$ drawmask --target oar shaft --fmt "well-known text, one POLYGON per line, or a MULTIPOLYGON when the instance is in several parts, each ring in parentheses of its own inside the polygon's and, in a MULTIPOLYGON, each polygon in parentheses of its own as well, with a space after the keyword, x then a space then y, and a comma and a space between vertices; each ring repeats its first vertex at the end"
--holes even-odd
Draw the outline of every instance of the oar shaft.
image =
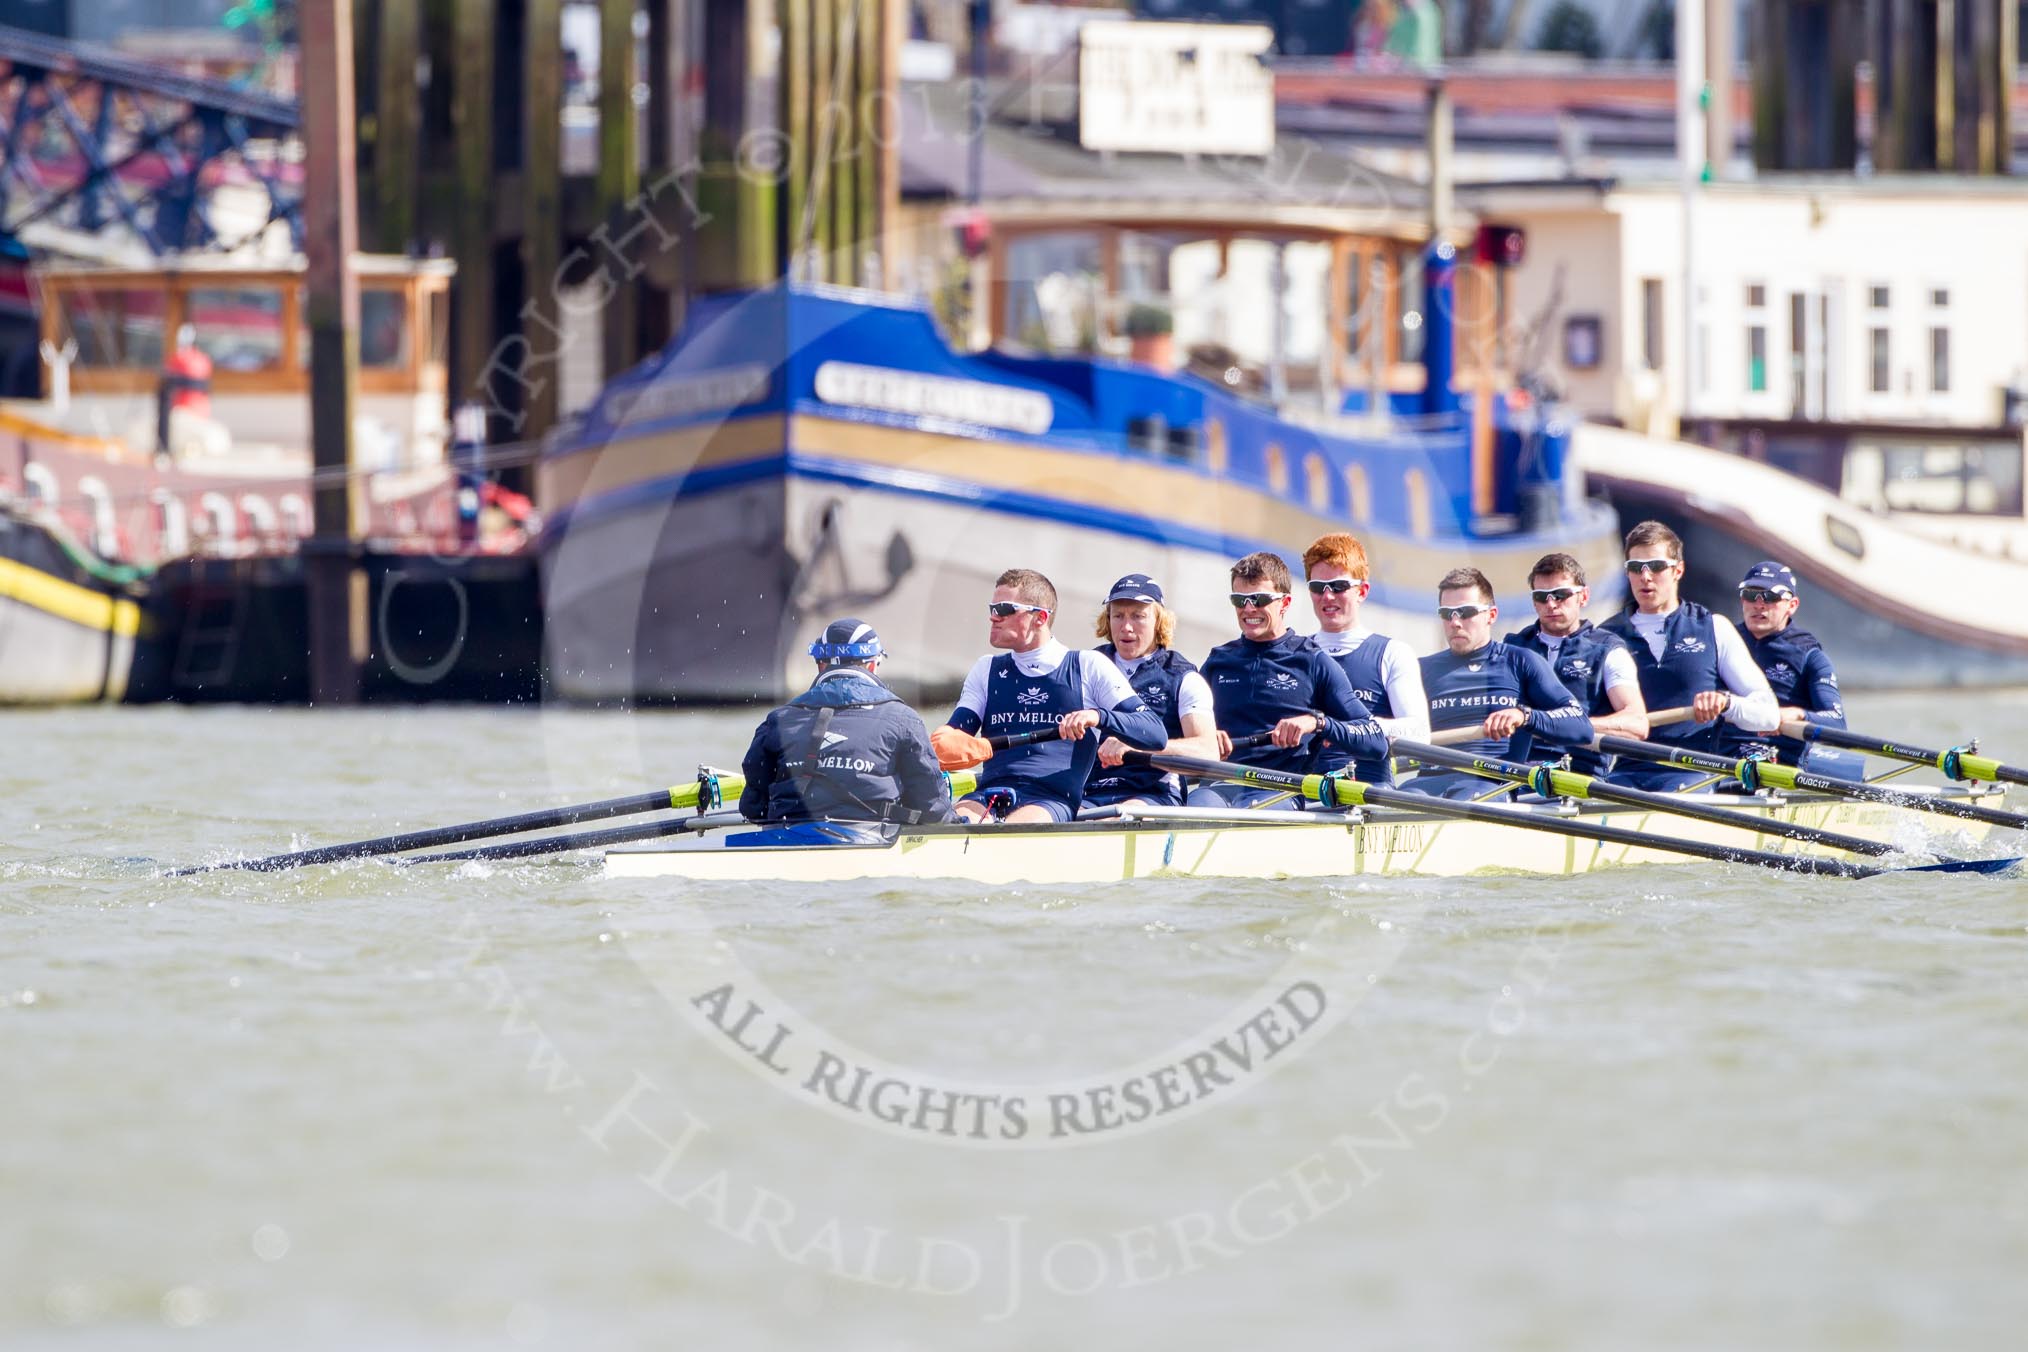
POLYGON ((1870 737, 1865 734, 1806 722, 1790 721, 1781 730, 1788 735, 1887 758, 1932 766, 1953 779, 1991 783, 2000 782, 2028 785, 2028 770, 1959 749, 1933 750, 1870 737))
MULTIPOLYGON (((179 869, 168 876, 183 876, 221 868, 266 872, 451 845, 469 841, 679 807, 687 793, 694 804, 695 784, 634 795, 392 835, 368 840, 324 846, 253 859, 179 869)), ((722 778, 722 785, 737 793, 743 782, 736 775, 722 778)))
MULTIPOLYGON (((1899 849, 1891 844, 1787 821, 1778 817, 1740 811, 1696 800, 1685 795, 1647 791, 1609 784, 1591 776, 1545 767, 1548 788, 1553 796, 1578 798, 1645 808, 1719 825, 1823 845, 1861 855, 1886 855, 1899 849)), ((1418 761, 1526 785, 1537 783, 1536 768, 1499 758, 1477 757, 1411 741, 1396 740, 1396 751, 1418 761)))
POLYGON ((574 833, 404 858, 394 862, 404 865, 481 860, 505 860, 532 857, 545 854, 596 848, 674 835, 744 825, 747 820, 736 813, 659 820, 622 827, 574 833))
POLYGON ((1856 878, 1872 877, 1887 870, 1825 856, 1781 854, 1749 848, 1686 840, 1682 838, 1539 815, 1528 810, 1434 798, 1409 791, 1386 789, 1379 786, 1359 785, 1365 803, 1511 825, 1589 840, 1651 849, 1726 862, 1745 863, 1797 872, 1856 878))
MULTIPOLYGON (((766 826, 768 822, 750 822, 735 811, 707 815, 660 820, 623 827, 548 837, 405 858, 395 861, 401 865, 479 860, 519 859, 560 852, 591 849, 678 834, 749 825, 766 826)), ((976 774, 971 771, 959 771, 948 776, 953 795, 969 793, 976 785, 976 774)))
MULTIPOLYGON (((1719 845, 1542 815, 1523 808, 1506 808, 1439 798, 1421 793, 1339 779, 1334 785, 1340 805, 1365 805, 1391 807, 1424 815, 1485 821, 1590 840, 1786 870, 1845 877, 1870 877, 1887 870, 1822 856, 1787 855, 1741 847, 1719 845)), ((1162 769, 1182 774, 1294 790, 1315 801, 1322 797, 1324 776, 1295 774, 1230 763, 1152 753, 1131 753, 1162 769)))
POLYGON ((1813 791, 1896 807, 1971 820, 2014 829, 2028 829, 2028 816, 1933 794, 1917 793, 1821 775, 1768 761, 1749 761, 1613 736, 1598 738, 1599 750, 1676 767, 1736 777, 1752 787, 1758 784, 1794 791, 1813 791))

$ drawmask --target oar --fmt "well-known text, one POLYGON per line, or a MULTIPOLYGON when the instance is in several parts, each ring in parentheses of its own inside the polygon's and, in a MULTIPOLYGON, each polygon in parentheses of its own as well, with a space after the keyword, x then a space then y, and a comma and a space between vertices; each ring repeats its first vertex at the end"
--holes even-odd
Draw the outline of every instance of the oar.
POLYGON ((1936 750, 1913 747, 1867 735, 1798 720, 1783 722, 1780 730, 1783 735, 1898 760, 1933 766, 1952 780, 2028 785, 2028 770, 1975 754, 1965 747, 1936 750))
POLYGON ((742 775, 728 774, 719 776, 701 775, 697 781, 651 792, 524 813, 245 860, 186 867, 170 871, 166 876, 179 877, 222 869, 273 871, 458 844, 462 842, 655 811, 696 807, 700 792, 715 784, 719 794, 737 796, 745 784, 742 775))
POLYGON ((1788 855, 1741 847, 1725 846, 1536 814, 1528 810, 1464 802, 1328 776, 1273 771, 1232 763, 1139 752, 1130 754, 1162 769, 1187 775, 1293 790, 1328 807, 1360 805, 1383 806, 1429 815, 1490 822, 1530 830, 1796 872, 1858 878, 1908 871, 2001 872, 2019 862, 2014 859, 1959 861, 1905 868, 1883 868, 1820 856, 1788 855))
POLYGON ((1701 821, 1830 846, 1855 854, 1882 855, 1900 852, 1895 845, 1696 801, 1687 795, 1652 792, 1609 784, 1597 778, 1544 765, 1533 766, 1498 758, 1480 757, 1405 740, 1394 741, 1395 752, 1421 763, 1456 769, 1527 786, 1545 799, 1574 798, 1644 807, 1701 821))
MULTIPOLYGON (((1484 739, 1483 724, 1476 724, 1468 727, 1448 729, 1432 733, 1430 744, 1448 747, 1484 739)), ((1649 712, 1648 719, 1650 727, 1696 720, 1693 708, 1685 706, 1649 712)))
MULTIPOLYGON (((623 827, 519 841, 399 859, 394 862, 403 865, 482 860, 518 859, 553 853, 591 849, 678 834, 750 825, 761 828, 768 823, 752 822, 735 812, 657 821, 623 827)), ((959 771, 948 774, 952 796, 960 796, 974 789, 977 777, 972 771, 959 771)))
POLYGON ((1973 804, 1940 795, 1918 793, 1817 774, 1767 760, 1743 759, 1606 735, 1597 739, 1598 750, 1675 767, 1735 777, 1749 792, 1765 787, 1794 791, 1811 791, 2018 829, 2028 829, 2028 816, 1973 804))
POLYGON ((400 858, 392 862, 402 866, 463 861, 516 859, 566 851, 591 849, 672 835, 747 825, 747 819, 737 813, 729 813, 667 819, 627 826, 400 858))

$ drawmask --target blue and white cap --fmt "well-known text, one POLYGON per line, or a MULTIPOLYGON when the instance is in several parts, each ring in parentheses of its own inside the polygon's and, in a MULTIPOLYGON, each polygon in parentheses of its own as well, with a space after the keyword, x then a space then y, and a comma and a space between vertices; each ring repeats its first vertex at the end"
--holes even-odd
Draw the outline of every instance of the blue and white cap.
POLYGON ((808 654, 820 662, 866 661, 885 656, 885 651, 876 632, 872 626, 858 619, 844 618, 831 622, 817 641, 810 646, 808 654))
POLYGON ((1795 575, 1789 567, 1774 561, 1761 561, 1750 568, 1740 583, 1740 589, 1754 588, 1764 589, 1793 597, 1799 595, 1795 575))
POLYGON ((1161 603, 1163 599, 1162 588, 1146 574, 1128 574, 1114 583, 1107 598, 1108 602, 1119 601, 1161 603))

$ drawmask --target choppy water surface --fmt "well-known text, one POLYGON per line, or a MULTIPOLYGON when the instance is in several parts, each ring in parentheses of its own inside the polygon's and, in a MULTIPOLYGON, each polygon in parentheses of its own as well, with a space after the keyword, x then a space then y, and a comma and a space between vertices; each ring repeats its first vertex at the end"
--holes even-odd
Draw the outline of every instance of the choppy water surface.
MULTIPOLYGON (((286 848, 632 791, 739 758, 752 716, 86 709, 0 718, 0 1342, 10 1346, 731 1347, 2018 1348, 2028 1316, 2028 882, 1916 875, 1852 884, 1727 868, 1649 869, 1577 879, 967 888, 869 883, 824 890, 607 881, 582 862, 400 870, 372 863, 269 876, 156 877, 151 863, 286 848)), ((2028 755, 2028 695, 1865 698, 1854 722, 1886 733, 2028 755)))

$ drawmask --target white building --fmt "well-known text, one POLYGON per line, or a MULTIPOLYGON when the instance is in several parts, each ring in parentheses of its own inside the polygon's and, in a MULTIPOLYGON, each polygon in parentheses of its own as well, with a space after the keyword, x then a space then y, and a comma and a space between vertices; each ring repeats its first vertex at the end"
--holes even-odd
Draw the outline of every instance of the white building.
POLYGON ((1674 185, 1597 181, 1469 190, 1466 200, 1482 218, 1517 224, 1527 231, 1527 260, 1508 277, 1511 313, 1522 321, 1547 318, 1540 360, 1583 414, 1666 435, 1685 417, 1693 421, 1808 421, 1991 428, 2003 423, 2005 393, 2028 383, 2028 183, 1928 176, 1878 179, 1779 177, 1708 185, 1697 195, 1689 267, 1698 298, 1692 328, 1684 325, 1684 205, 1674 185))

